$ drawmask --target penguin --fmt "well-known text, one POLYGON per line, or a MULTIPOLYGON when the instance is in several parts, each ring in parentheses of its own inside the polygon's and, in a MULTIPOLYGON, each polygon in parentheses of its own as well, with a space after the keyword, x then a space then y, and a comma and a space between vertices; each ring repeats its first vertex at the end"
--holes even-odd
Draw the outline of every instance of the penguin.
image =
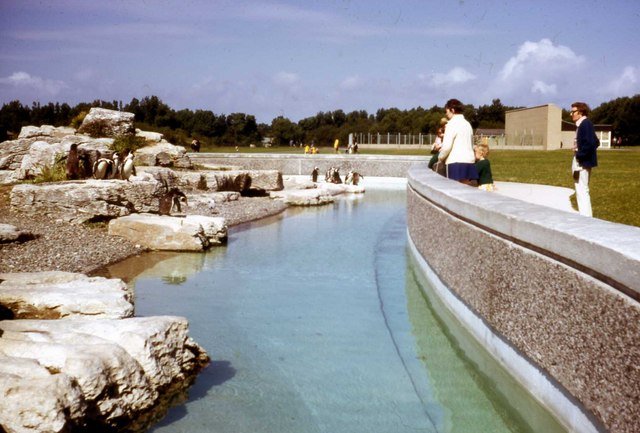
POLYGON ((99 179, 107 179, 110 174, 111 170, 111 166, 113 162, 112 160, 105 158, 98 158, 94 164, 93 169, 93 174, 94 178, 99 179))
POLYGON ((325 182, 332 182, 333 172, 336 169, 333 167, 329 167, 325 174, 325 182))
POLYGON ((353 171, 349 171, 345 179, 345 184, 351 184, 357 186, 359 182, 360 179, 364 177, 357 172, 353 171))
POLYGON ((173 187, 166 190, 159 198, 159 208, 158 213, 161 215, 171 215, 171 213, 175 208, 180 214, 182 211, 181 204, 188 205, 187 198, 185 194, 177 188, 173 187))
POLYGON ((128 181, 130 176, 136 176, 135 166, 133 160, 134 160, 134 156, 132 151, 130 151, 125 158, 121 170, 121 178, 128 181))
POLYGON ((74 180, 79 178, 79 166, 78 143, 72 143, 68 154, 66 160, 66 178, 69 180, 74 180))
POLYGON ((316 183, 318 179, 319 169, 316 165, 312 171, 311 175, 312 181, 312 182, 316 183))
POLYGON ((112 179, 120 178, 120 174, 122 166, 122 162, 120 160, 118 152, 114 152, 112 156, 112 168, 111 173, 109 178, 112 179))
POLYGON ((337 184, 341 184, 343 183, 339 173, 339 169, 334 167, 332 175, 331 182, 337 184))
POLYGON ((182 212, 181 203, 184 203, 185 206, 188 206, 188 203, 186 195, 181 191, 176 188, 173 188, 170 192, 172 195, 172 202, 171 211, 173 211, 175 207, 180 214, 182 212))

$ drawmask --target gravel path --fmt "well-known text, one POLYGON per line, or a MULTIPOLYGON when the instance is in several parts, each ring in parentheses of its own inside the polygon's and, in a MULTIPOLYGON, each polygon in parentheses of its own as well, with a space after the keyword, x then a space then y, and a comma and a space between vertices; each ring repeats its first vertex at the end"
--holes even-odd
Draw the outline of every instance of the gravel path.
MULTIPOLYGON (((13 225, 19 229, 29 231, 36 235, 36 239, 20 243, 0 244, 0 273, 13 272, 59 271, 78 272, 88 274, 101 268, 145 251, 122 238, 108 235, 106 224, 76 225, 53 219, 43 215, 25 215, 11 210, 9 204, 9 194, 12 186, 0 186, 0 223, 13 225)), ((225 217, 229 227, 282 212, 288 206, 282 202, 265 197, 241 197, 238 201, 216 204, 215 213, 194 207, 187 208, 185 213, 225 217)))

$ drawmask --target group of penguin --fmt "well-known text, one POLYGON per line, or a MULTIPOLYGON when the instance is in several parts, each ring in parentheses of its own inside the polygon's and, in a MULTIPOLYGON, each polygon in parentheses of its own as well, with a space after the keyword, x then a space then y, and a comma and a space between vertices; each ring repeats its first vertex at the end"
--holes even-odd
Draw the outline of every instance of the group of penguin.
MULTIPOLYGON (((325 174, 325 182, 338 184, 342 184, 343 182, 340 176, 339 168, 334 167, 330 167, 325 174)), ((345 179, 344 183, 347 184, 358 185, 360 179, 364 177, 357 172, 350 170, 345 179)), ((311 174, 311 178, 314 183, 318 181, 319 167, 314 167, 311 174)))
POLYGON ((118 152, 114 152, 111 158, 98 158, 93 165, 93 177, 97 179, 116 179, 129 180, 130 177, 136 175, 133 152, 130 150, 122 161, 118 152))

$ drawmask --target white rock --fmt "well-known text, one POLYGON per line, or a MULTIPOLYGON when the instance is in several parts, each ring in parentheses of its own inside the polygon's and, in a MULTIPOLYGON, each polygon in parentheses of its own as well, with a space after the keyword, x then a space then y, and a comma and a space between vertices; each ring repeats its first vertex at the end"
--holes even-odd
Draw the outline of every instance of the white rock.
POLYGON ((98 107, 92 107, 87 115, 84 119, 79 129, 81 130, 88 125, 97 121, 105 122, 108 129, 107 136, 111 137, 128 134, 135 132, 133 124, 135 115, 132 113, 106 109, 98 107))
POLYGON ((26 138, 43 137, 58 137, 66 135, 72 135, 76 132, 74 128, 68 127, 56 127, 49 125, 43 125, 41 126, 26 126, 22 127, 18 137, 20 139, 26 138))
POLYGON ((10 194, 11 206, 25 213, 38 213, 47 214, 70 222, 79 223, 90 221, 97 218, 105 219, 127 215, 132 212, 157 212, 159 208, 158 189, 158 182, 154 180, 148 181, 140 181, 104 180, 88 179, 80 181, 69 181, 50 184, 21 184, 14 186, 10 194))
POLYGON ((186 149, 182 146, 177 146, 163 140, 155 144, 138 149, 135 154, 137 165, 142 166, 159 166, 181 168, 191 168, 192 164, 190 158, 186 153, 186 149))
POLYGON ((227 238, 227 226, 224 218, 193 215, 182 217, 165 216, 149 214, 134 214, 111 220, 108 229, 110 235, 121 236, 136 244, 155 250, 192 251, 201 251, 207 249, 212 245, 217 245, 225 243, 227 238))
POLYGON ((143 137, 145 140, 154 142, 158 143, 162 141, 163 139, 163 135, 162 133, 147 131, 143 131, 139 129, 136 128, 136 136, 141 137, 143 137))
POLYGON ((195 375, 208 361, 207 353, 188 336, 188 324, 185 318, 164 316, 116 320, 79 318, 59 320, 20 320, 0 321, 0 425, 8 432, 40 432, 81 431, 86 424, 102 430, 114 429, 140 422, 152 410, 164 410, 157 407, 160 395, 168 390, 179 393, 192 382, 195 375))
POLYGON ((121 318, 130 317, 134 315, 133 295, 128 286, 121 279, 108 279, 101 277, 88 277, 82 274, 61 272, 52 272, 20 273, 10 273, 0 274, 0 305, 11 311, 14 319, 33 318, 54 319, 75 316, 88 316, 96 318, 121 318))
POLYGON ((333 203, 334 199, 327 191, 320 189, 304 189, 300 190, 294 190, 274 191, 270 192, 270 197, 274 199, 279 199, 290 205, 299 206, 315 206, 333 203))

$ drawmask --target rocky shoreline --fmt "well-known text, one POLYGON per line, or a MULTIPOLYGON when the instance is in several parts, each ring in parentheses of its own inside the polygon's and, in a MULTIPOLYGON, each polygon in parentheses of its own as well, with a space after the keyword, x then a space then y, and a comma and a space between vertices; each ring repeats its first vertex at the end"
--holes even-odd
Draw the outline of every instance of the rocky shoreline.
MULTIPOLYGON (((74 224, 44 215, 25 215, 10 208, 9 201, 10 186, 0 186, 0 224, 9 224, 34 234, 36 238, 28 241, 0 244, 0 273, 55 271, 77 272, 89 275, 107 266, 144 252, 144 248, 137 246, 127 240, 107 234, 107 224, 74 224)), ((229 227, 275 215, 286 209, 288 205, 280 200, 274 200, 268 197, 240 197, 239 200, 220 203, 212 210, 199 206, 188 206, 184 209, 186 214, 206 215, 224 217, 229 227)))
MULTIPOLYGON (((0 243, 0 273, 6 307, 0 306, 0 337, 2 341, 0 369, 0 431, 103 431, 107 427, 115 431, 144 432, 167 412, 169 407, 182 400, 200 371, 211 361, 206 351, 190 338, 187 319, 173 316, 134 317, 133 296, 123 281, 88 276, 129 257, 143 253, 145 249, 117 236, 109 235, 107 224, 74 224, 42 214, 28 214, 11 208, 9 204, 10 185, 0 186, 0 222, 32 234, 33 238, 20 242, 0 243)), ((232 226, 280 213, 289 206, 284 202, 266 197, 241 197, 236 200, 221 203, 210 209, 196 205, 184 209, 184 213, 223 217, 232 226)))

